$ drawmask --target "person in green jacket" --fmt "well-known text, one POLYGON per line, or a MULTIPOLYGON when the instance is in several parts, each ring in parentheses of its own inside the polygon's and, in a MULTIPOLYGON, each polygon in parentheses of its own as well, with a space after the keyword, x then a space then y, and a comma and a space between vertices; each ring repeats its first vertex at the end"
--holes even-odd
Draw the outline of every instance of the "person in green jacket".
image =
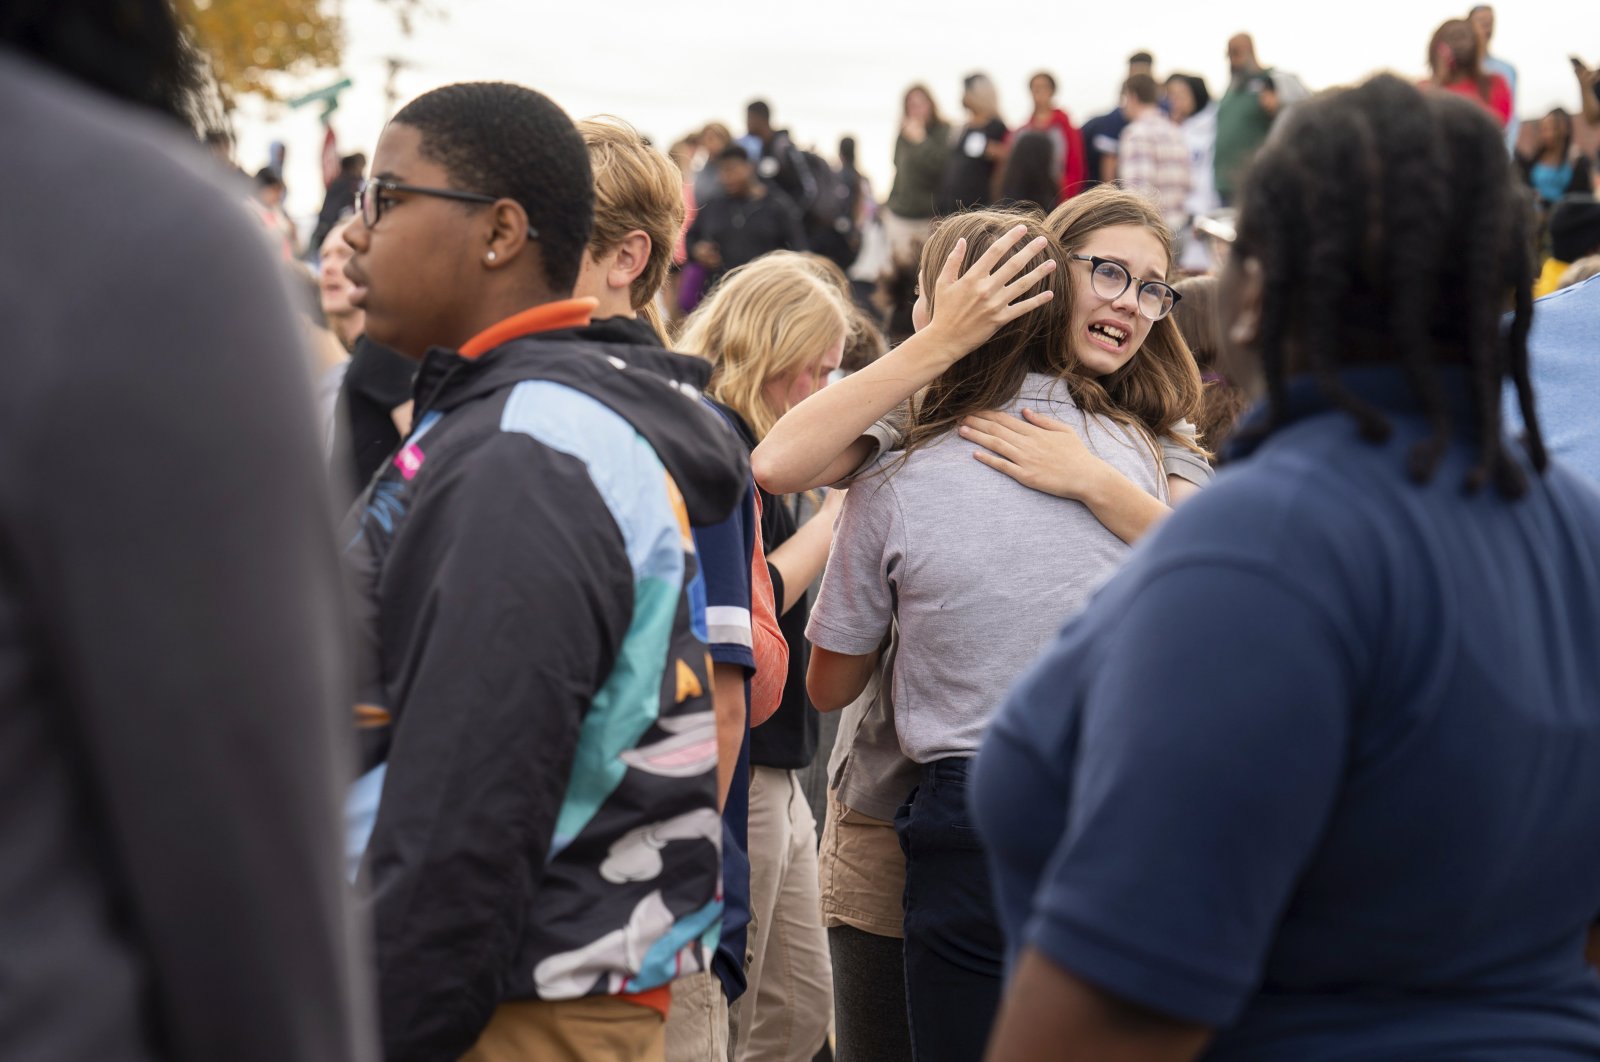
POLYGON ((903 100, 903 117, 895 148, 895 174, 884 218, 895 270, 914 270, 920 258, 921 248, 930 232, 935 211, 935 198, 942 184, 948 153, 949 125, 941 117, 929 89, 918 83, 908 88, 903 100))
POLYGON ((1256 57, 1253 39, 1247 34, 1240 33, 1229 39, 1227 50, 1233 80, 1218 106, 1214 162, 1216 189, 1224 205, 1233 205, 1240 176, 1265 140, 1282 104, 1272 70, 1263 68, 1256 57))

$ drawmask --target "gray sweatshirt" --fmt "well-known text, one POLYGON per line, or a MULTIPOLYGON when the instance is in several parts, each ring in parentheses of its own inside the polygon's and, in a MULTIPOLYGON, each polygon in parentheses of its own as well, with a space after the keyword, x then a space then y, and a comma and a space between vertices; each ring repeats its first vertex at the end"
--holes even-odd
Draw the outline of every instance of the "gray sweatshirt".
POLYGON ((302 351, 281 278, 243 210, 206 175, 210 160, 163 126, 0 50, 0 133, 10 160, 0 171, 0 367, 0 981, 0 1057, 8 1060, 361 1062, 371 1057, 369 988, 340 865, 339 800, 351 763, 341 587, 302 351))

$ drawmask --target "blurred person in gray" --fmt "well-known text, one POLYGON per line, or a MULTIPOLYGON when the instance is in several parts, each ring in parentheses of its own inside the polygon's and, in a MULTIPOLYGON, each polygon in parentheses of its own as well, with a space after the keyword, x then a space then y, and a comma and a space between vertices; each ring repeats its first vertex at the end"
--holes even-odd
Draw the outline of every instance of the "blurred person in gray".
POLYGON ((203 81, 169 0, 9 0, 0 10, 0 128, 13 162, 0 171, 0 311, 8 330, 0 404, 0 982, 0 1058, 33 1062, 365 1062, 372 1057, 372 1008, 340 860, 339 803, 350 765, 341 586, 301 347, 286 291, 256 226, 192 134, 185 144, 179 123, 202 117, 203 81), (63 218, 91 240, 64 239, 63 218))

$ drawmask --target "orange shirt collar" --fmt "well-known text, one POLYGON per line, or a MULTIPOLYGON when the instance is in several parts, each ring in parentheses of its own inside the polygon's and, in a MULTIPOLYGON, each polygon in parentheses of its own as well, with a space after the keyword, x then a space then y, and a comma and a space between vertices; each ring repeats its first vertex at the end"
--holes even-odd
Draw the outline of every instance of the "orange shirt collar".
POLYGON ((589 325, 593 311, 598 305, 598 300, 591 297, 562 300, 541 305, 515 314, 491 326, 473 337, 459 349, 458 353, 465 358, 475 358, 501 345, 521 337, 543 332, 589 325))

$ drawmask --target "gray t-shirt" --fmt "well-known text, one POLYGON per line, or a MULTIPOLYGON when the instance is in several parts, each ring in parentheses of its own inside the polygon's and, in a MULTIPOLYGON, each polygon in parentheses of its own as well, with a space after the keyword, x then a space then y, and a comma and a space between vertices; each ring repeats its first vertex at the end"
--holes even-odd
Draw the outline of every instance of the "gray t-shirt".
MULTIPOLYGON (((836 652, 860 656, 877 650, 892 621, 898 621, 900 641, 891 684, 895 728, 903 754, 920 763, 975 753, 993 711, 1016 676, 1041 651, 1061 625, 1120 564, 1129 549, 1082 504, 1034 491, 973 459, 975 446, 952 432, 926 445, 899 464, 900 455, 886 455, 872 473, 856 479, 841 513, 832 552, 806 634, 815 645, 836 652)), ((1074 405, 1062 379, 1031 373, 1008 412, 1030 408, 1072 426, 1091 450, 1152 496, 1166 498, 1165 476, 1149 443, 1136 433, 1101 417, 1088 417, 1074 405)))
POLYGON ((829 786, 846 807, 880 820, 893 820, 897 809, 918 782, 919 769, 903 755, 896 735, 890 687, 884 681, 885 675, 892 675, 898 640, 893 637, 863 693, 842 711, 840 724, 828 765, 829 786))

